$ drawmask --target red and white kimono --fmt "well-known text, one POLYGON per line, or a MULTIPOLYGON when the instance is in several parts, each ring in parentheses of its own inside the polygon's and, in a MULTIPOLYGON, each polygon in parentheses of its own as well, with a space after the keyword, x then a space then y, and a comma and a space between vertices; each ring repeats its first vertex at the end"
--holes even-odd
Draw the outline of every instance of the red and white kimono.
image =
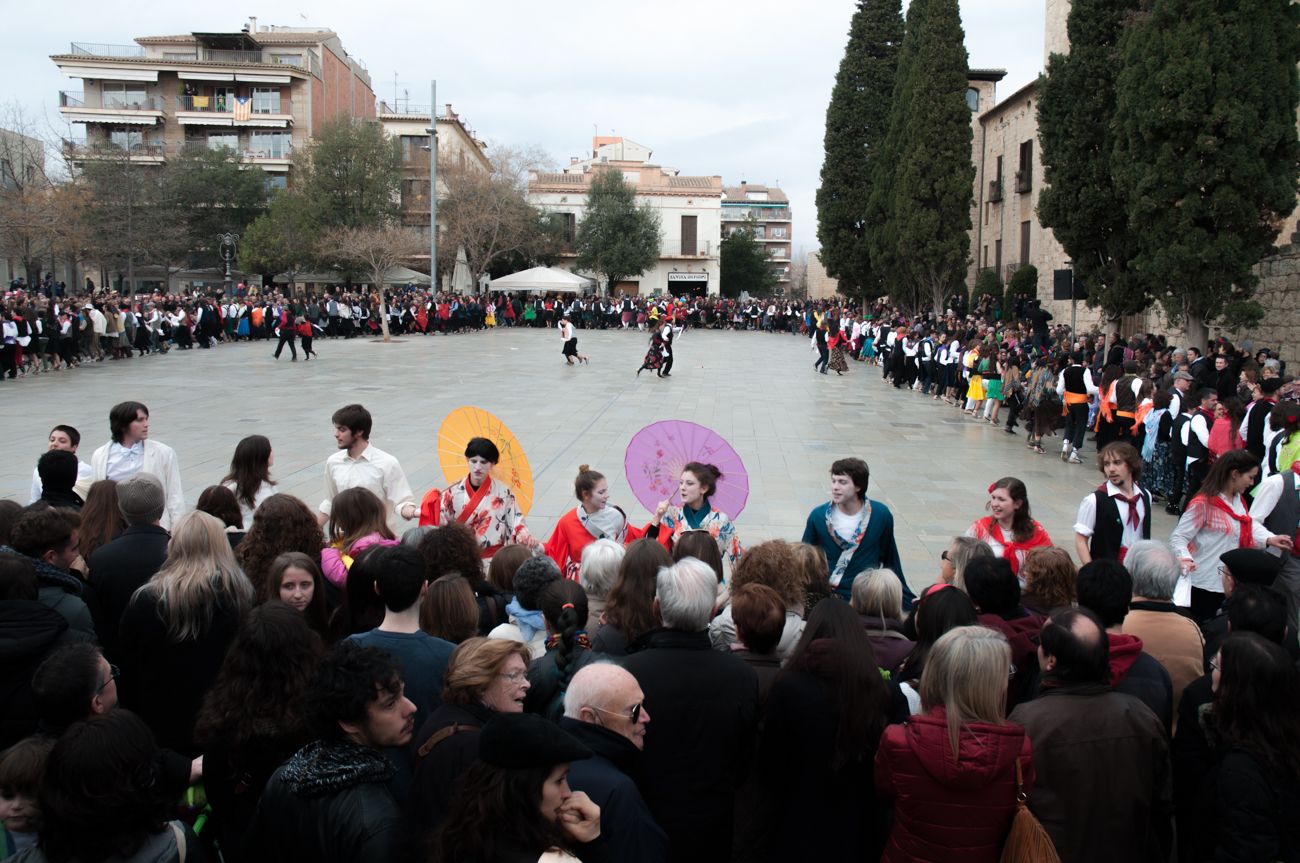
POLYGON ((455 483, 443 492, 437 516, 439 526, 446 526, 458 522, 466 524, 477 537, 484 560, 490 559, 504 546, 514 544, 530 544, 533 540, 512 490, 505 484, 490 476, 478 489, 471 488, 467 478, 455 483))
POLYGON ((566 579, 578 580, 583 548, 598 539, 609 539, 625 545, 642 537, 643 532, 635 527, 627 524, 625 514, 618 507, 608 505, 596 513, 590 514, 580 505, 565 513, 558 521, 551 536, 544 546, 545 553, 553 559, 560 568, 566 579))

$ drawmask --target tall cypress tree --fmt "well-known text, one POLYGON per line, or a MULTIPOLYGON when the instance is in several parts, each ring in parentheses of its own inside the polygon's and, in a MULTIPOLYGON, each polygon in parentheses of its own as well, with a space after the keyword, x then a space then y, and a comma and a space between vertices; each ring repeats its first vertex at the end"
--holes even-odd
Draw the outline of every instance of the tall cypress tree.
POLYGON ((906 87, 909 97, 903 105, 905 147, 899 152, 892 215, 897 228, 897 257, 915 292, 915 306, 928 301, 937 315, 942 313, 946 296, 964 276, 969 257, 972 199, 975 170, 971 157, 971 114, 965 99, 968 77, 968 58, 957 0, 929 0, 908 31, 908 40, 915 40, 915 56, 906 87))
POLYGON ((1089 305, 1100 306, 1109 321, 1142 310, 1150 303, 1148 293, 1129 265, 1136 251, 1136 237, 1130 232, 1125 199, 1114 178, 1116 80, 1119 70, 1119 37, 1127 21, 1138 8, 1140 0, 1092 0, 1072 4, 1067 23, 1070 53, 1052 55, 1039 86, 1038 117, 1045 185, 1039 197, 1038 215, 1043 225, 1051 229, 1072 261, 1075 277, 1087 288, 1089 305))
POLYGON ((1281 222, 1295 207, 1300 150, 1296 127, 1300 49, 1300 9, 1287 0, 1155 0, 1151 13, 1126 31, 1119 42, 1123 68, 1118 81, 1116 173, 1128 202, 1128 221, 1137 238, 1136 270, 1172 320, 1183 322, 1193 344, 1205 343, 1207 323, 1219 320, 1233 328, 1257 323, 1263 309, 1251 299, 1257 280, 1250 269, 1272 250, 1281 222))
POLYGON ((907 148, 907 107, 910 103, 914 80, 913 73, 916 63, 916 40, 912 35, 930 0, 911 0, 907 12, 904 38, 899 52, 885 135, 879 149, 879 156, 872 167, 871 188, 866 211, 866 240, 873 261, 884 282, 884 291, 893 301, 902 305, 914 306, 914 292, 901 271, 898 250, 897 225, 894 215, 895 188, 899 158, 907 148))
POLYGON ((873 262, 866 235, 866 211, 872 188, 872 180, 889 115, 899 48, 904 35, 900 0, 860 0, 849 30, 849 38, 827 110, 824 143, 825 156, 816 198, 821 257, 829 275, 840 279, 840 292, 852 297, 869 301, 884 294, 882 275, 873 262))

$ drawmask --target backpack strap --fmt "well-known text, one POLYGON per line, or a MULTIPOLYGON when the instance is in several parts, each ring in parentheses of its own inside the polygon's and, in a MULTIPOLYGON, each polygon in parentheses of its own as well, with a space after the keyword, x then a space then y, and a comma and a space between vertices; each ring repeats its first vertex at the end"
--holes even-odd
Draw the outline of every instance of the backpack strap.
POLYGON ((417 758, 423 759, 438 745, 458 733, 465 731, 479 731, 478 726, 456 723, 442 728, 433 734, 417 751, 417 758))

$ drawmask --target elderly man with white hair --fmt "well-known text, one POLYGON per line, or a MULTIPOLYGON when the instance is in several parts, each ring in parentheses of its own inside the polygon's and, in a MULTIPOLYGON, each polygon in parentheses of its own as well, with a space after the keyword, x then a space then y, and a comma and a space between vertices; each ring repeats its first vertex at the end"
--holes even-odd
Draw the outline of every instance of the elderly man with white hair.
POLYGON ((1144 540, 1132 544, 1123 562, 1132 577, 1134 596, 1121 631, 1141 639, 1144 650, 1164 666, 1172 679, 1175 715, 1184 688, 1204 674, 1203 648, 1204 642, 1200 627, 1174 604, 1173 595, 1181 570, 1178 560, 1168 544, 1154 540, 1144 540))
POLYGON ((758 680, 754 670, 733 655, 712 649, 707 629, 715 609, 717 578, 711 566, 689 557, 658 571, 654 608, 663 626, 646 635, 644 648, 626 658, 625 665, 645 693, 644 704, 654 712, 654 721, 647 730, 639 784, 648 806, 669 839, 672 863, 718 863, 732 858, 734 801, 737 789, 743 780, 753 748, 758 700, 758 680))
POLYGON ((664 863, 668 858, 668 839, 656 823, 630 775, 637 769, 647 727, 651 720, 640 685, 630 673, 615 664, 600 662, 582 667, 571 680, 564 698, 564 714, 559 726, 586 745, 595 755, 570 765, 569 784, 572 789, 585 792, 601 809, 601 837, 583 846, 583 863, 664 863))

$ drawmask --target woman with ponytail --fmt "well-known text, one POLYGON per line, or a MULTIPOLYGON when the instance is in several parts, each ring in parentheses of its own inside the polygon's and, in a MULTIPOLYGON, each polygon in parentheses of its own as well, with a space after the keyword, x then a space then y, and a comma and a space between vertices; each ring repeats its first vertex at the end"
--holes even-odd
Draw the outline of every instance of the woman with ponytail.
POLYGON ((528 672, 530 686, 524 704, 524 711, 542 715, 556 721, 564 714, 564 696, 574 675, 594 658, 589 637, 585 629, 588 613, 588 601, 584 590, 577 582, 561 580, 552 583, 542 594, 541 607, 547 629, 546 654, 531 663, 528 672))
POLYGON ((574 483, 574 493, 579 505, 559 518, 552 534, 543 547, 544 552, 554 560, 567 580, 577 581, 584 547, 597 540, 608 539, 625 545, 641 537, 642 531, 628 524, 625 512, 619 507, 609 502, 609 485, 605 476, 584 464, 579 467, 574 483))

